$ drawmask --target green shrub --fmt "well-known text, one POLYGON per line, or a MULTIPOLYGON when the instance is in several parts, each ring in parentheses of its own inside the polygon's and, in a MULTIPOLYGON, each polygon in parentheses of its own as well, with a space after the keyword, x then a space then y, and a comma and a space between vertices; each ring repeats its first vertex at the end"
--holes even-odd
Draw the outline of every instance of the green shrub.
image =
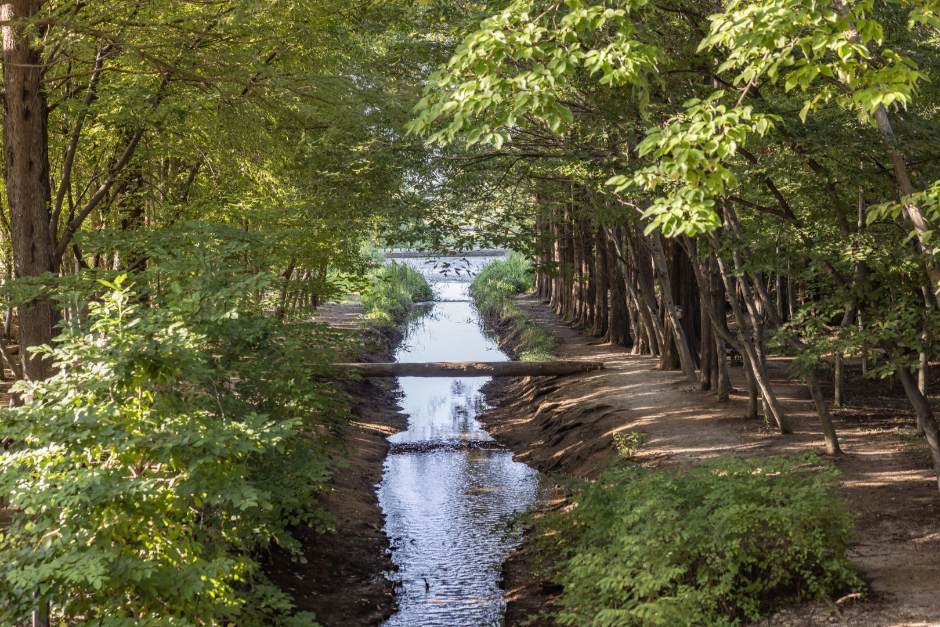
POLYGON ((574 499, 578 506, 545 517, 541 523, 540 551, 558 557, 556 579, 564 588, 558 620, 563 625, 623 626, 728 625, 758 618, 767 608, 790 601, 821 598, 862 585, 846 556, 851 538, 851 516, 836 493, 838 472, 814 455, 746 460, 725 457, 709 460, 694 468, 655 471, 620 462, 574 499))
POLYGON ((380 328, 396 326, 405 320, 415 302, 432 300, 434 296, 433 291, 424 276, 408 265, 391 262, 371 271, 368 276, 371 287, 362 294, 363 317, 367 325, 380 328))
POLYGON ((477 307, 484 316, 508 323, 513 327, 514 342, 521 361, 540 361, 553 359, 551 354, 555 346, 555 340, 551 335, 535 324, 516 306, 514 296, 528 291, 531 287, 534 277, 532 264, 529 258, 519 253, 512 253, 494 262, 481 271, 470 286, 470 293, 477 307))
POLYGON ((126 277, 78 285, 60 301, 70 314, 54 347, 42 349, 55 363, 55 375, 42 382, 19 383, 16 389, 31 402, 0 412, 0 492, 17 512, 0 537, 0 624, 17 624, 39 603, 49 603, 53 624, 106 624, 253 625, 312 624, 311 616, 290 617, 290 597, 266 581, 256 556, 272 544, 297 549, 288 527, 307 523, 326 529, 328 522, 312 504, 326 487, 333 465, 332 425, 345 420, 345 402, 334 386, 317 382, 313 376, 333 360, 334 333, 319 324, 286 325, 264 313, 266 305, 253 298, 257 293, 276 292, 277 277, 243 270, 238 245, 212 251, 202 236, 198 241, 150 251, 148 270, 135 274, 133 286, 126 277))

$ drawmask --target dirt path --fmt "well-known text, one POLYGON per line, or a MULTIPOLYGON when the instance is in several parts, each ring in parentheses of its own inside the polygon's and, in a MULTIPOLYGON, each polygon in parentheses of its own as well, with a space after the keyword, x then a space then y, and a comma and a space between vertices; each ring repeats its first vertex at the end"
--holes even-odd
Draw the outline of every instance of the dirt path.
MULTIPOLYGON (((399 412, 395 380, 371 379, 348 384, 346 388, 354 402, 352 408, 354 419, 341 437, 348 455, 343 455, 344 465, 338 469, 331 483, 332 490, 319 502, 334 518, 335 534, 321 534, 312 529, 295 529, 295 536, 301 542, 306 563, 293 562, 283 553, 273 554, 268 570, 272 580, 292 595, 298 611, 313 611, 319 623, 327 627, 370 626, 381 623, 396 610, 392 584, 383 574, 393 568, 388 552, 389 541, 383 530, 384 518, 376 497, 375 486, 382 480, 383 466, 389 447, 386 438, 407 426, 407 418, 399 412)), ((356 303, 323 306, 317 320, 354 333, 360 333, 358 319, 361 309, 356 303)), ((368 351, 355 357, 362 361, 388 361, 401 336, 392 333, 384 335, 369 334, 364 339, 368 351)))
MULTIPOLYGON (((690 462, 717 455, 758 456, 824 450, 819 427, 806 389, 786 378, 786 360, 776 359, 768 365, 782 403, 794 420, 795 434, 780 437, 761 420, 746 420, 747 394, 735 393, 729 402, 719 403, 713 395, 695 390, 679 372, 656 372, 654 358, 630 354, 630 349, 604 344, 561 323, 550 309, 532 297, 520 297, 518 306, 557 338, 557 357, 575 360, 599 360, 607 363, 605 371, 563 378, 499 380, 489 386, 488 401, 497 408, 481 417, 493 435, 517 452, 517 459, 543 471, 593 479, 615 454, 612 434, 625 430, 646 433, 646 442, 634 459, 649 466, 665 466, 690 462)), ((914 418, 899 402, 870 411, 864 397, 855 405, 833 413, 845 456, 833 460, 842 473, 842 492, 857 517, 854 559, 871 585, 870 600, 842 606, 814 604, 786 610, 763 622, 769 625, 814 625, 819 624, 917 626, 940 625, 940 498, 925 450, 908 436, 914 418)), ((506 567, 506 587, 511 601, 507 623, 516 624, 546 600, 550 585, 533 579, 525 552, 512 558, 506 567)), ((744 388, 741 368, 732 369, 735 388, 744 388)), ((868 381, 858 388, 858 395, 870 393, 868 381)))

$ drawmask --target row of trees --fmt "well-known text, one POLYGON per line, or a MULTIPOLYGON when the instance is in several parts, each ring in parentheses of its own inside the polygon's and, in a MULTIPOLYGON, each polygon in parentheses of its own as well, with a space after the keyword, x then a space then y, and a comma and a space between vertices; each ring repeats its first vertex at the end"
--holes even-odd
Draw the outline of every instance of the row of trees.
POLYGON ((326 531, 331 523, 315 506, 341 456, 337 441, 347 418, 343 393, 321 378, 346 340, 318 324, 279 320, 297 311, 296 320, 308 318, 313 307, 345 285, 361 283, 373 259, 362 251, 380 232, 421 220, 432 198, 421 191, 436 175, 427 149, 403 133, 428 68, 442 61, 459 9, 363 2, 325 1, 11 0, 0 5, 3 46, 3 183, 0 198, 0 294, 7 309, 0 353, 14 376, 13 407, 0 409, 0 624, 70 624, 312 624, 312 616, 292 616, 290 596, 266 580, 258 556, 273 545, 297 552, 290 528, 303 523, 326 531))
MULTIPOLYGON (((2 262, 7 278, 76 275, 85 269, 137 271, 147 263, 138 255, 119 257, 116 249, 90 254, 83 242, 86 233, 150 231, 195 219, 232 225, 265 235, 272 267, 287 279, 315 281, 322 291, 329 272, 361 272, 360 245, 383 222, 395 223, 422 207, 418 193, 406 183, 425 163, 424 151, 399 133, 420 91, 422 64, 439 60, 440 51, 407 36, 416 22, 433 35, 437 18, 405 7, 380 9, 366 3, 286 2, 271 9, 234 0, 197 4, 132 0, 113 2, 43 2, 23 0, 3 4, 3 84, 4 199, 2 262)), ((59 315, 51 303, 40 299, 21 305, 17 319, 18 339, 25 347, 50 344, 59 315)), ((26 377, 37 380, 50 375, 45 361, 26 358, 23 364, 26 377)))
POLYGON ((658 356, 662 368, 680 367, 691 382, 727 395, 727 347, 743 358, 751 400, 784 433, 792 428, 768 378, 764 363, 771 349, 793 354, 793 373, 805 382, 815 403, 828 452, 837 455, 840 446, 816 375, 827 360, 835 364, 838 393, 844 358, 878 359, 870 376, 898 376, 925 435, 940 479, 940 430, 926 393, 925 367, 937 355, 940 324, 940 257, 933 239, 940 220, 940 122, 937 118, 940 16, 933 4, 919 0, 845 3, 841 0, 734 0, 722 3, 556 0, 515 0, 470 29, 448 63, 433 75, 409 129, 445 146, 464 139, 474 152, 469 162, 488 165, 513 186, 526 185, 536 199, 533 226, 541 271, 535 287, 565 316, 612 340, 658 356))

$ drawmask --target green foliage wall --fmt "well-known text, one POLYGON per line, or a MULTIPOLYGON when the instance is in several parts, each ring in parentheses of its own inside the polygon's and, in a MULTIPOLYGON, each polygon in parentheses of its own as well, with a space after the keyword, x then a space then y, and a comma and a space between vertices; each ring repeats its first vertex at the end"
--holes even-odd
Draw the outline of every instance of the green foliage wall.
POLYGON ((46 381, 17 383, 16 391, 31 402, 0 412, 0 436, 7 444, 0 457, 0 491, 17 511, 0 538, 0 623, 20 621, 44 600, 51 603, 53 619, 96 621, 106 624, 277 624, 289 622, 290 597, 268 584, 259 567, 258 554, 275 543, 289 550, 297 548, 288 529, 302 523, 326 529, 330 521, 314 506, 334 467, 333 452, 338 427, 346 421, 345 397, 335 386, 315 378, 327 372, 341 338, 324 326, 310 323, 282 324, 256 296, 279 285, 274 274, 245 270, 242 258, 251 243, 206 227, 151 244, 146 272, 61 285, 54 293, 68 314, 55 347, 40 351, 55 363, 56 375, 46 381))

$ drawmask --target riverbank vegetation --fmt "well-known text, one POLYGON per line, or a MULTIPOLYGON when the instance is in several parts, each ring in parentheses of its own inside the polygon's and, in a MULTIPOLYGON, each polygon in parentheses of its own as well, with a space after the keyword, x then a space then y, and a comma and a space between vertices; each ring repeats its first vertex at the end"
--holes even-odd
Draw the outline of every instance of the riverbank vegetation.
POLYGON ((512 253, 491 263, 479 273, 470 286, 470 293, 476 305, 485 318, 495 322, 500 327, 508 332, 506 339, 511 345, 514 353, 521 361, 547 361, 553 359, 551 352, 555 342, 550 334, 531 321, 514 303, 515 296, 529 291, 533 285, 534 269, 531 259, 521 253, 512 253))
MULTIPOLYGON (((404 129, 429 67, 446 58, 445 40, 461 13, 363 2, 285 2, 269 6, 230 0, 207 3, 94 1, 84 3, 12 1, 3 5, 3 196, 0 205, 0 293, 4 306, 0 351, 4 372, 0 435, 0 624, 312 624, 311 615, 293 616, 291 594, 272 585, 258 566, 263 555, 276 546, 288 560, 300 554, 292 530, 302 525, 323 530, 331 525, 317 504, 342 456, 341 440, 348 418, 344 393, 322 378, 350 338, 309 321, 317 306, 368 280, 372 257, 360 251, 384 232, 387 240, 411 235, 401 225, 421 224, 431 205, 422 188, 436 169, 419 140, 406 138, 404 129)), ((371 294, 373 315, 396 318, 406 295, 420 288, 405 271, 395 272, 371 294)))
MULTIPOLYGON (((940 170, 934 147, 939 143, 940 15, 931 3, 765 0, 714 4, 527 0, 501 3, 470 29, 450 59, 431 76, 410 131, 439 146, 466 146, 473 168, 491 167, 514 193, 526 187, 532 199, 528 237, 515 248, 530 251, 536 264, 535 293, 564 320, 605 341, 657 359, 658 369, 680 371, 689 385, 727 402, 733 395, 731 365, 742 364, 749 419, 760 417, 783 438, 792 436, 796 422, 769 370, 786 366, 815 407, 817 444, 834 461, 844 455, 838 420, 878 421, 880 401, 856 383, 861 379, 892 396, 891 411, 901 411, 919 436, 940 486, 940 446, 935 371, 940 352, 940 250, 936 247, 940 170)), ((616 555, 581 582, 569 576, 571 606, 591 618, 605 593, 633 600, 643 593, 633 578, 606 580, 616 555), (596 581, 610 582, 611 589, 596 591, 596 581)), ((630 514, 623 510, 593 524, 599 538, 611 526, 629 537, 629 530, 614 523, 630 514)), ((903 481, 882 481, 902 501, 918 493, 903 481)))
POLYGON ((433 290, 425 277, 406 263, 390 262, 367 273, 368 286, 361 297, 363 322, 366 326, 380 330, 396 327, 406 320, 415 303, 433 300, 433 290))
POLYGON ((328 522, 315 505, 334 468, 335 427, 346 422, 345 397, 333 386, 318 379, 333 360, 340 336, 323 325, 307 323, 284 324, 269 311, 278 297, 276 275, 245 270, 241 260, 250 243, 238 233, 190 227, 170 236, 188 245, 147 249, 148 266, 133 273, 101 272, 98 282, 81 281, 49 296, 67 314, 54 346, 37 350, 55 369, 50 378, 17 382, 12 391, 31 401, 0 413, 0 490, 15 513, 0 539, 4 568, 0 581, 0 623, 15 624, 35 610, 38 591, 56 616, 108 622, 130 615, 146 622, 177 615, 196 625, 235 621, 245 625, 303 623, 304 617, 289 620, 290 597, 267 582, 257 556, 274 545, 296 552, 290 527, 303 524, 325 529, 328 522), (253 294, 270 294, 259 302, 253 294))
POLYGON ((538 518, 538 545, 546 577, 564 586, 555 618, 560 625, 663 626, 680 624, 729 625, 757 619, 780 604, 853 593, 864 587, 847 556, 851 540, 852 517, 837 494, 838 472, 814 455, 746 460, 730 457, 714 458, 692 468, 650 470, 621 461, 593 482, 582 483, 571 504, 538 518))

